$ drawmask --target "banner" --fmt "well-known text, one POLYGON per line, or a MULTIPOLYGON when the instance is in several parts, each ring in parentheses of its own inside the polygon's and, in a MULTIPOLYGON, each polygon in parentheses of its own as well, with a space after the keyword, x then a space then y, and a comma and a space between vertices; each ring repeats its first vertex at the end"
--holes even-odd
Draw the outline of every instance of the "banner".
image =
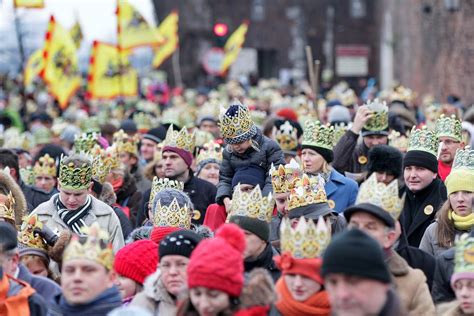
POLYGON ((248 29, 248 22, 244 22, 233 32, 225 44, 224 49, 225 56, 221 68, 221 72, 223 73, 227 72, 228 68, 234 63, 245 41, 245 37, 248 29))
POLYGON ((54 17, 51 16, 48 26, 43 54, 45 66, 39 75, 48 83, 49 91, 58 100, 59 104, 62 109, 66 108, 70 98, 80 86, 81 82, 81 77, 78 68, 78 60, 76 54, 76 48, 72 39, 68 31, 55 21, 54 17))
POLYGON ((83 37, 82 29, 80 24, 79 21, 76 21, 75 23, 69 31, 71 37, 76 47, 76 49, 79 49, 80 48, 83 37))
POLYGON ((137 95, 138 89, 138 85, 137 72, 131 65, 128 59, 128 51, 119 50, 116 46, 96 41, 93 45, 90 61, 89 69, 87 93, 89 98, 94 99, 111 99, 120 96, 133 96, 137 95))
POLYGON ((32 53, 29 57, 24 70, 24 84, 25 86, 29 86, 33 81, 40 73, 44 67, 43 48, 41 48, 32 53))
POLYGON ((130 4, 125 0, 118 0, 118 5, 116 13, 117 15, 117 22, 118 44, 121 49, 129 49, 142 46, 157 46, 161 44, 162 40, 154 28, 150 27, 150 26, 139 12, 130 4))
POLYGON ((44 8, 44 0, 14 0, 14 6, 17 8, 44 8))
POLYGON ((171 56, 178 47, 179 43, 178 28, 179 16, 177 11, 172 11, 160 24, 157 30, 165 42, 155 50, 155 56, 153 60, 153 67, 157 68, 170 56, 171 56))

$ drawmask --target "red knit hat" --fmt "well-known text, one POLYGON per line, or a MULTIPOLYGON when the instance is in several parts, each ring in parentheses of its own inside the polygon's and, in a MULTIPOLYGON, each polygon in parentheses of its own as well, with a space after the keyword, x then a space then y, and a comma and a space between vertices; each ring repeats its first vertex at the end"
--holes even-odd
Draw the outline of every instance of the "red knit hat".
POLYGON ((222 291, 233 297, 238 297, 241 293, 244 281, 243 275, 244 271, 243 260, 243 252, 245 248, 245 237, 243 232, 236 224, 224 224, 216 232, 215 238, 203 240, 192 253, 187 269, 188 277, 188 288, 203 287, 222 291))
POLYGON ((288 120, 295 121, 295 122, 298 121, 298 116, 294 109, 290 108, 283 108, 276 112, 277 117, 278 116, 284 118, 288 120))
POLYGON ((322 258, 298 259, 293 257, 288 253, 284 253, 280 256, 275 256, 274 260, 279 269, 282 271, 282 275, 289 274, 297 274, 305 276, 312 279, 322 285, 324 281, 320 273, 322 264, 322 258))
POLYGON ((124 276, 133 280, 140 284, 143 284, 146 277, 150 275, 156 271, 158 262, 158 244, 150 240, 139 240, 125 246, 118 251, 115 256, 114 267, 115 271, 120 275, 124 276))
POLYGON ((183 229, 179 227, 172 227, 164 226, 162 227, 154 227, 152 230, 150 237, 150 239, 158 245, 166 236, 175 231, 183 229))

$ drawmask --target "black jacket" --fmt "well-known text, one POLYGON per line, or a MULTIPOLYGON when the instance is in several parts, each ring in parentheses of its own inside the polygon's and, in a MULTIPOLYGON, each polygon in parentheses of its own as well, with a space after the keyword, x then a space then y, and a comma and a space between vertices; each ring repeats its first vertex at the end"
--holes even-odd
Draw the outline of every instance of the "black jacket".
POLYGON ((131 232, 132 232, 133 228, 131 223, 128 217, 127 216, 120 207, 111 205, 111 209, 112 208, 119 219, 122 230, 123 236, 125 241, 131 232))
POLYGON ((404 206, 400 218, 400 223, 407 236, 408 244, 414 247, 418 247, 425 231, 430 224, 434 221, 436 213, 443 203, 447 198, 447 194, 446 187, 440 179, 435 179, 432 183, 422 190, 418 192, 414 193, 407 189, 406 192, 404 206))
POLYGON ((32 211, 38 206, 44 202, 48 201, 52 195, 53 190, 52 192, 48 193, 45 192, 35 187, 27 185, 21 180, 20 179, 18 183, 24 195, 27 202, 28 208, 28 212, 32 211))
POLYGON ((359 144, 357 143, 359 136, 350 130, 348 130, 341 138, 338 142, 333 149, 334 157, 332 164, 333 168, 339 172, 344 175, 345 172, 354 173, 358 174, 364 172, 367 168, 368 157, 368 153, 369 149, 363 142, 359 144), (361 159, 358 158, 364 156, 366 159, 361 158, 361 159))
POLYGON ((279 255, 275 248, 269 242, 264 250, 257 258, 250 260, 244 260, 244 269, 246 273, 250 272, 255 268, 263 268, 267 270, 270 274, 272 278, 274 283, 280 278, 281 272, 276 265, 272 257, 279 255))
POLYGON ((136 181, 134 177, 130 174, 126 173, 124 177, 123 183, 116 193, 117 199, 117 204, 123 207, 128 207, 130 210, 130 222, 134 228, 138 226, 137 221, 137 215, 140 209, 141 205, 142 194, 137 190, 136 181))
POLYGON ((453 273, 454 269, 455 249, 451 248, 452 249, 447 250, 436 257, 436 265, 432 291, 431 292, 434 303, 438 304, 444 302, 449 302, 455 299, 455 294, 451 287, 451 277, 453 273))

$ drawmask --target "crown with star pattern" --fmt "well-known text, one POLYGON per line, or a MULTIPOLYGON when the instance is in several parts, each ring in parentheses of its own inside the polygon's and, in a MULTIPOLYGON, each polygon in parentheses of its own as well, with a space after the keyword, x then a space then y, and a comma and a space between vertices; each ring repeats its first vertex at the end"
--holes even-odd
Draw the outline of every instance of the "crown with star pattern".
POLYGON ((253 218, 266 222, 270 222, 271 220, 274 207, 274 200, 271 194, 267 196, 263 196, 259 184, 249 192, 242 192, 239 183, 234 190, 229 214, 229 218, 233 216, 241 216, 253 218))
POLYGON ((436 135, 438 138, 443 137, 450 137, 458 141, 462 141, 462 125, 461 121, 457 119, 455 115, 450 116, 452 117, 447 117, 442 113, 441 116, 437 119, 435 127, 436 135))

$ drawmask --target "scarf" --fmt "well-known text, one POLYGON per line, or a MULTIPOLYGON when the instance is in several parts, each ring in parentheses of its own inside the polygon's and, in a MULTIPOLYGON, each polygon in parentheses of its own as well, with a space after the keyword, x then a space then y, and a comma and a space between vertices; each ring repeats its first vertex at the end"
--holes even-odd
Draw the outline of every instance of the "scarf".
POLYGON ((469 231, 474 225, 474 213, 472 213, 467 216, 460 216, 451 210, 450 209, 448 216, 449 219, 453 221, 455 228, 462 231, 469 231))
POLYGON ((326 291, 324 290, 314 294, 306 300, 302 302, 294 300, 283 278, 280 278, 276 284, 276 291, 280 298, 276 303, 277 310, 284 316, 291 315, 305 316, 318 315, 331 315, 331 309, 328 295, 326 291))
POLYGON ((57 208, 58 214, 61 219, 75 234, 81 235, 81 228, 86 225, 84 219, 89 212, 91 208, 92 200, 89 194, 86 201, 84 205, 75 210, 68 210, 61 201, 60 202, 59 193, 55 198, 55 204, 57 208))
POLYGON ((443 161, 438 161, 438 174, 442 181, 445 181, 446 177, 450 174, 451 170, 451 165, 448 165, 442 162, 443 161))
POLYGON ((107 315, 111 311, 116 308, 121 307, 122 301, 118 289, 114 286, 107 289, 90 302, 78 305, 72 305, 67 302, 62 294, 55 298, 50 306, 50 314, 54 316, 58 315, 79 316, 107 315))

